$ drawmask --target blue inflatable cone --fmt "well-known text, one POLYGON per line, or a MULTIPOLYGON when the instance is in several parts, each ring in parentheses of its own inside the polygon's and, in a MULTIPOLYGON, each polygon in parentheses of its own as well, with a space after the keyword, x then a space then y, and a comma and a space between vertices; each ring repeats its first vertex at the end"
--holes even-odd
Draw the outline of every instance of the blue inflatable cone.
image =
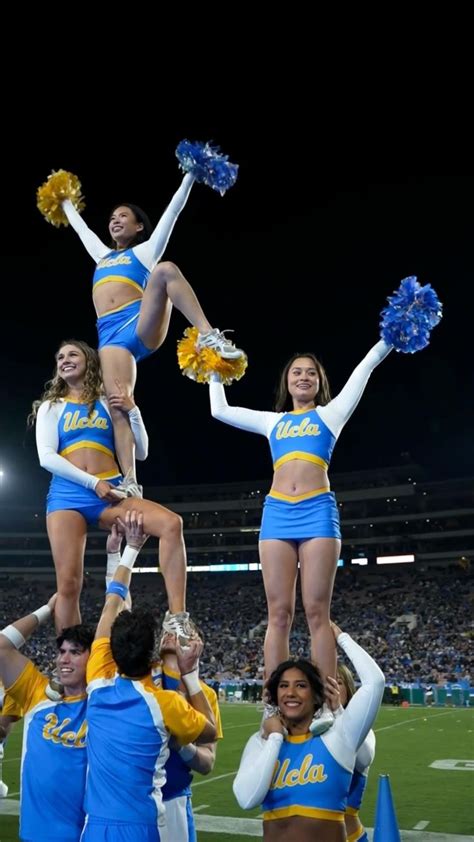
POLYGON ((373 842, 401 842, 401 839, 390 786, 389 775, 380 775, 376 806, 374 834, 373 837, 373 842))

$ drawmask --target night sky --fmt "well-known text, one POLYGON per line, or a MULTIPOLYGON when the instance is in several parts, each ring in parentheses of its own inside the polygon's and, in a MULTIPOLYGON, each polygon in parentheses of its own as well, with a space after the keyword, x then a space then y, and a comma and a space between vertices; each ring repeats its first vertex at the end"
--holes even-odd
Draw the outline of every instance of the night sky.
MULTIPOLYGON (((4 490, 23 502, 42 500, 50 476, 38 466, 33 434, 26 431, 26 419, 32 400, 40 396, 45 381, 51 376, 58 342, 71 336, 96 343, 95 316, 90 292, 94 265, 73 229, 50 227, 35 207, 35 192, 52 169, 67 168, 79 176, 86 201, 84 220, 105 241, 108 215, 113 204, 126 200, 142 206, 155 224, 181 180, 174 149, 181 138, 212 139, 240 166, 238 182, 225 196, 196 184, 172 234, 165 257, 176 262, 195 289, 212 324, 235 330, 234 341, 248 353, 249 365, 245 378, 227 389, 228 403, 271 410, 279 371, 292 352, 314 351, 325 365, 334 395, 378 337, 379 313, 403 277, 417 274, 419 282, 432 284, 444 305, 444 318, 432 334, 430 347, 414 355, 391 354, 374 372, 359 407, 343 431, 333 458, 331 473, 398 464, 407 452, 433 479, 474 474, 472 339, 472 222, 470 210, 474 176, 401 175, 389 160, 372 168, 346 156, 320 155, 312 163, 297 134, 275 135, 271 151, 264 150, 262 137, 207 122, 182 121, 141 142, 124 134, 101 136, 80 136, 72 132, 52 141, 35 142, 20 169, 4 172, 8 197, 1 258, 3 295, 1 349, 3 368, 0 458, 4 490)), ((139 365, 136 399, 142 411, 150 437, 150 457, 138 469, 143 485, 270 479, 271 463, 266 440, 213 421, 209 412, 208 389, 183 377, 176 363, 176 343, 187 325, 183 316, 174 311, 166 345, 139 365)))

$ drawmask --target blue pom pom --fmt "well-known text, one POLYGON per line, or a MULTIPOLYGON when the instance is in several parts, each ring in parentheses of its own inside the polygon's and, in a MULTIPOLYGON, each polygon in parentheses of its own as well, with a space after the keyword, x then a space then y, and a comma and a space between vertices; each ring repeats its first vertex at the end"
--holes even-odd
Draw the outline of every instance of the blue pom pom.
POLYGON ((213 146, 208 142, 192 142, 184 140, 177 145, 176 152, 182 171, 191 173, 198 182, 203 183, 218 191, 222 196, 229 187, 233 186, 237 178, 238 170, 238 165, 228 162, 228 156, 221 154, 218 146, 213 146))
POLYGON ((442 305, 430 284, 422 286, 417 282, 416 276, 410 276, 401 281, 400 287, 393 295, 388 297, 389 305, 382 310, 380 325, 382 339, 398 351, 405 353, 414 353, 426 347, 429 343, 429 336, 432 329, 438 324, 442 317, 442 305))

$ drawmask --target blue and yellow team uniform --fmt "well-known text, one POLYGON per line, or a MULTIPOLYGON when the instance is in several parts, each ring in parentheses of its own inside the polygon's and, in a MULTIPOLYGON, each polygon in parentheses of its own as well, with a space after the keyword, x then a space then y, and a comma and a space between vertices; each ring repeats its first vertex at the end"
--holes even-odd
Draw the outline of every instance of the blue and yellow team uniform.
POLYGON ((87 669, 89 703, 88 712, 88 761, 89 765, 85 797, 86 823, 82 842, 94 842, 111 838, 111 827, 114 834, 113 838, 141 842, 159 842, 159 825, 165 821, 161 790, 165 781, 164 765, 169 756, 168 737, 170 731, 183 744, 194 741, 201 734, 207 719, 190 706, 180 695, 155 686, 151 674, 142 679, 132 679, 117 675, 108 637, 94 641, 87 669))
MULTIPOLYGON (((98 450, 109 455, 115 460, 115 448, 113 427, 110 415, 100 400, 96 400, 91 414, 89 410, 89 405, 69 398, 63 410, 58 423, 58 454, 64 457, 75 451, 86 448, 98 450)), ((110 503, 99 498, 93 489, 88 489, 71 480, 53 474, 47 497, 47 514, 59 510, 75 510, 82 514, 89 524, 96 525, 102 512, 110 503)), ((118 485, 122 477, 116 470, 97 475, 113 485, 118 485)))
MULTIPOLYGON (((276 539, 301 540, 317 537, 341 538, 338 510, 334 495, 327 486, 294 497, 271 490, 265 499, 260 535, 260 540, 276 539)), ((276 423, 269 436, 273 465, 275 471, 284 464, 295 459, 309 462, 327 470, 336 441, 335 437, 318 414, 317 409, 291 411, 284 414, 276 423)))
POLYGON ((51 702, 44 692, 49 680, 29 661, 14 684, 8 688, 8 695, 24 716, 24 722, 20 790, 21 795, 20 820, 20 839, 24 842, 79 842, 85 818, 83 803, 87 764, 86 746, 87 726, 86 718, 87 704, 87 695, 65 697, 61 702, 51 702))
MULTIPOLYGON (((186 762, 182 759, 177 751, 170 749, 170 754, 165 766, 166 782, 162 790, 163 798, 166 807, 168 834, 170 842, 180 834, 180 842, 196 842, 197 838, 192 810, 191 789, 193 774, 186 762)), ((214 690, 201 681, 201 687, 209 702, 215 719, 217 740, 223 738, 222 724, 217 696, 214 690)), ((180 682, 180 675, 166 668, 161 673, 161 668, 157 668, 154 672, 153 679, 157 685, 161 680, 164 690, 177 690, 180 682)))
POLYGON ((268 821, 298 816, 344 823, 344 815, 347 794, 353 773, 340 765, 330 753, 320 738, 308 734, 294 737, 287 736, 282 743, 269 790, 262 804, 263 820, 268 821))
POLYGON ((2 716, 14 716, 19 718, 23 718, 23 710, 21 706, 11 697, 9 693, 5 691, 4 695, 3 700, 1 711, 2 716))
POLYGON ((137 258, 132 248, 121 251, 112 251, 98 262, 93 278, 93 291, 104 284, 112 282, 126 284, 136 291, 136 299, 104 314, 98 318, 97 323, 99 351, 103 346, 116 346, 127 348, 137 361, 151 354, 153 350, 147 348, 138 336, 136 329, 140 311, 142 294, 147 282, 150 272, 137 258))
POLYGON ((368 836, 359 818, 359 811, 367 783, 367 775, 363 774, 356 769, 354 769, 347 799, 346 813, 357 818, 360 824, 359 829, 347 836, 347 842, 368 842, 368 836))

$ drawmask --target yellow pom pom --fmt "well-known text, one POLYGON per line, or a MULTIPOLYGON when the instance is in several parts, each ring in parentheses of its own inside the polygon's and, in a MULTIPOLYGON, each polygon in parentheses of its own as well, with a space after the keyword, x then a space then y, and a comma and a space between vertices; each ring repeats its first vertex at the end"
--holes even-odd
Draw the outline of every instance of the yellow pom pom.
POLYGON ((83 211, 85 204, 81 192, 81 184, 76 175, 64 170, 53 171, 45 183, 40 186, 37 191, 37 206, 48 222, 58 228, 61 224, 67 226, 69 223, 62 207, 62 202, 66 199, 70 199, 78 211, 83 211))
POLYGON ((197 328, 193 327, 185 330, 183 339, 178 341, 178 364, 184 375, 200 383, 209 383, 211 374, 218 373, 224 385, 230 385, 233 380, 239 380, 244 374, 248 364, 248 360, 245 354, 235 360, 223 359, 214 349, 204 348, 199 351, 197 347, 198 333, 197 328))

